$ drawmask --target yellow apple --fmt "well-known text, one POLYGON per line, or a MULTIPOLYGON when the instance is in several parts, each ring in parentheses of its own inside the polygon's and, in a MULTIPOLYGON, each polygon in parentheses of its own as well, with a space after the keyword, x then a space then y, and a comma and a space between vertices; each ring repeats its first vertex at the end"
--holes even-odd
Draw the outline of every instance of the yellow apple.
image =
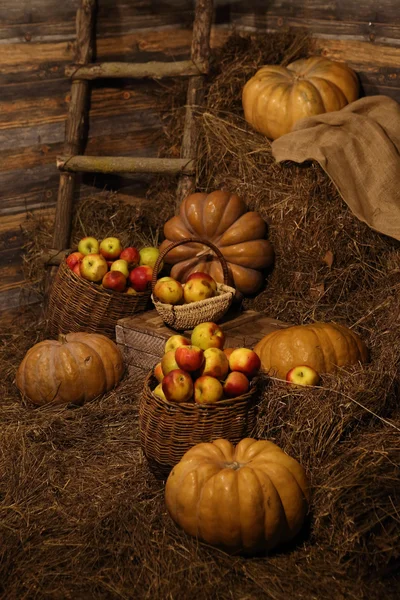
POLYGON ((154 368, 154 375, 158 382, 161 383, 164 376, 164 374, 162 370, 161 362, 159 362, 154 368))
POLYGON ((128 262, 123 259, 119 259, 111 263, 110 270, 111 271, 118 271, 122 273, 127 279, 129 275, 129 273, 128 262))
POLYGON ((170 350, 172 351, 169 351, 162 357, 161 362, 162 371, 165 377, 170 371, 175 370, 180 368, 176 362, 175 355, 175 350, 170 350))
POLYGON ((164 378, 161 385, 167 401, 179 403, 189 401, 193 395, 193 382, 191 376, 186 372, 180 369, 176 369, 169 372, 164 378))
POLYGON ((191 344, 190 340, 181 335, 175 334, 177 335, 173 335, 167 340, 164 351, 166 353, 170 351, 171 350, 175 350, 179 347, 184 345, 186 346, 191 344))
POLYGON ((110 237, 103 239, 100 243, 99 249, 99 253, 104 256, 106 260, 113 260, 117 259, 120 255, 123 249, 121 243, 119 239, 114 237, 110 237))
POLYGON ((218 348, 209 348, 204 351, 204 364, 201 370, 201 375, 208 375, 217 379, 222 380, 227 376, 229 369, 229 363, 228 359, 222 350, 218 348))
POLYGON ((193 330, 191 336, 191 344, 197 346, 204 350, 214 347, 222 349, 225 341, 225 336, 221 328, 216 324, 212 322, 205 322, 196 326, 193 330))
POLYGON ((301 365, 291 368, 286 376, 286 381, 293 384, 300 385, 311 386, 315 386, 320 382, 320 377, 317 371, 313 368, 309 366, 305 365, 301 365))
POLYGON ((158 280, 154 287, 154 295, 160 302, 168 304, 175 305, 182 301, 183 295, 183 289, 181 283, 173 279, 169 280, 165 281, 158 280))
POLYGON ((239 371, 243 373, 250 378, 254 376, 259 370, 261 366, 261 362, 259 356, 253 351, 247 348, 241 347, 236 349, 229 355, 229 366, 231 371, 239 371))
POLYGON ((162 384, 160 382, 154 390, 153 389, 153 394, 163 400, 166 401, 167 399, 162 388, 162 384))
POLYGON ((98 254, 99 250, 99 243, 97 239, 93 237, 88 236, 83 238, 79 241, 78 247, 78 251, 84 255, 91 254, 98 254))
POLYGON ((97 282, 101 281, 108 270, 108 266, 106 261, 104 257, 99 254, 86 254, 82 260, 80 264, 80 272, 82 277, 88 281, 97 282))
POLYGON ((199 301, 210 298, 214 296, 215 292, 211 284, 206 279, 197 278, 186 282, 183 292, 183 295, 185 303, 190 303, 199 301))
POLYGON ((212 404, 218 402, 223 396, 223 388, 220 382, 216 378, 209 376, 204 375, 198 378, 194 383, 194 398, 196 403, 201 404, 212 404))

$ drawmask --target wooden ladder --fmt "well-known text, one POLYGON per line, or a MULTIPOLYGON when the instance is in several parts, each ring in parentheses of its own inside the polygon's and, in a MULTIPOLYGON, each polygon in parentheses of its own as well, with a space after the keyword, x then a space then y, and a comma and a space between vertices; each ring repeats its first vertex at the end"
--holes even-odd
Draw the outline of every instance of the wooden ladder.
POLYGON ((66 68, 66 73, 71 79, 71 99, 66 124, 66 134, 63 155, 57 158, 57 167, 61 171, 56 208, 53 241, 53 249, 46 251, 43 256, 44 261, 48 266, 60 264, 69 246, 72 220, 72 212, 77 172, 119 173, 137 173, 180 174, 176 200, 177 205, 193 187, 196 158, 196 148, 197 134, 193 108, 202 104, 204 96, 203 80, 209 69, 210 37, 213 9, 213 0, 196 0, 190 60, 167 62, 128 63, 118 62, 92 63, 94 45, 97 0, 81 0, 81 5, 77 12, 76 23, 76 41, 74 57, 74 63, 66 68), (101 78, 130 78, 134 79, 172 77, 182 76, 189 78, 187 94, 185 119, 180 158, 146 158, 87 156, 83 155, 87 137, 88 108, 90 93, 90 81, 101 78))

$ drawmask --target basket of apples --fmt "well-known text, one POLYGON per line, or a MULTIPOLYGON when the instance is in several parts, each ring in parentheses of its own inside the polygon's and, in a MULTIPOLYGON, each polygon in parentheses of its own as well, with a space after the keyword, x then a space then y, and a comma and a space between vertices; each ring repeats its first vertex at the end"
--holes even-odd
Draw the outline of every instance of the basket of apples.
POLYGON ((157 311, 165 323, 176 330, 185 330, 194 328, 198 324, 208 321, 218 322, 228 310, 232 303, 236 293, 236 289, 229 285, 230 275, 226 261, 222 253, 215 245, 208 241, 196 238, 187 238, 176 242, 172 243, 160 253, 154 267, 152 279, 152 300, 157 311), (184 244, 195 244, 200 243, 209 247, 218 258, 222 268, 224 283, 217 283, 208 273, 198 272, 191 273, 184 284, 171 277, 163 277, 157 280, 158 270, 166 254, 173 249, 184 244))
POLYGON ((236 443, 251 434, 256 424, 256 414, 258 398, 260 359, 253 350, 246 348, 224 348, 225 337, 221 328, 214 322, 206 322, 195 326, 189 339, 176 333, 167 340, 163 357, 146 378, 139 408, 140 439, 142 449, 155 474, 166 476, 188 449, 199 442, 210 442, 215 439, 224 438, 236 443))
POLYGON ((68 332, 84 331, 103 334, 115 338, 115 326, 118 320, 144 310, 150 305, 152 271, 160 252, 154 247, 137 248, 132 246, 123 248, 119 238, 109 237, 99 241, 93 237, 86 237, 79 240, 78 249, 69 254, 59 267, 50 292, 47 312, 48 328, 51 335, 68 332))

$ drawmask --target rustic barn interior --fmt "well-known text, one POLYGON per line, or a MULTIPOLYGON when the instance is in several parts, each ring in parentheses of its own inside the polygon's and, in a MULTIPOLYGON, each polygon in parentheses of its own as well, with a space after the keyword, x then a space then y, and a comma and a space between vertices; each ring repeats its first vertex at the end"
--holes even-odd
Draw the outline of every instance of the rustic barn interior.
MULTIPOLYGON (((15 389, 15 373, 29 347, 49 336, 46 314, 49 289, 55 277, 58 251, 74 248, 83 235, 120 235, 123 242, 155 246, 163 240, 163 224, 174 214, 182 196, 176 196, 183 179, 174 174, 82 172, 76 176, 71 217, 56 212, 60 189, 60 157, 71 154, 65 127, 71 100, 71 66, 76 59, 77 11, 95 5, 93 61, 143 64, 153 61, 175 62, 190 60, 195 0, 69 0, 3 0, 0 5, 0 109, 0 304, 2 385, 0 451, 0 596, 6 599, 67 598, 238 599, 332 599, 371 600, 399 598, 400 414, 398 404, 400 385, 400 243, 372 229, 355 218, 328 177, 318 165, 276 167, 266 140, 243 129, 239 94, 244 81, 266 62, 275 64, 313 54, 346 63, 357 73, 362 97, 383 95, 400 102, 400 6, 398 0, 335 0, 329 3, 318 0, 213 0, 210 70, 203 80, 207 118, 198 113, 200 134, 194 187, 203 191, 225 186, 246 194, 247 204, 267 221, 278 261, 265 289, 245 301, 244 307, 281 322, 300 325, 320 320, 342 322, 364 338, 371 352, 371 364, 345 370, 340 381, 327 374, 320 389, 288 392, 281 381, 265 384, 255 435, 274 441, 303 464, 312 482, 314 499, 301 537, 277 553, 249 558, 233 557, 187 536, 170 521, 164 502, 164 481, 153 475, 141 451, 138 427, 138 405, 146 372, 129 368, 118 388, 83 407, 47 406, 35 408, 15 389)), ((185 113, 187 78, 126 77, 89 80, 90 100, 84 143, 77 154, 134 158, 180 158, 185 113)))

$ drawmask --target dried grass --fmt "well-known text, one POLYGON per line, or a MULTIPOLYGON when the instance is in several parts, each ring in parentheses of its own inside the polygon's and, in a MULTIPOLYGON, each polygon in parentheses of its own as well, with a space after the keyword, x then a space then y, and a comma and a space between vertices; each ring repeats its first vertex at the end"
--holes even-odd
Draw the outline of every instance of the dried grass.
MULTIPOLYGON (((397 242, 372 231, 353 216, 319 166, 274 165, 268 142, 249 128, 241 118, 239 92, 245 79, 263 62, 281 62, 309 52, 308 39, 284 34, 272 36, 234 36, 214 59, 204 114, 199 114, 201 153, 197 178, 198 189, 214 189, 222 185, 238 192, 267 219, 278 259, 264 291, 246 303, 272 316, 297 323, 334 319, 354 328, 366 341, 371 351, 371 363, 324 376, 321 388, 295 390, 273 379, 264 388, 257 434, 275 441, 304 465, 312 481, 313 497, 310 517, 302 537, 295 544, 268 557, 249 559, 228 557, 185 536, 169 521, 163 500, 163 485, 150 474, 139 450, 137 404, 142 378, 125 378, 117 390, 78 409, 49 407, 38 409, 23 405, 13 384, 15 370, 27 349, 44 336, 44 322, 20 312, 2 339, 0 355, 3 377, 0 384, 2 410, 0 448, 0 595, 8 599, 52 598, 57 599, 117 598, 245 600, 270 599, 394 600, 399 594, 398 568, 400 561, 400 413, 398 406, 400 383, 400 248, 397 242)), ((114 224, 128 229, 129 237, 154 235, 171 212, 176 181, 160 179, 150 188, 151 212, 142 204, 128 209, 115 198, 100 205, 89 199, 77 207, 74 229, 74 240, 90 225, 92 233, 108 235, 115 231, 114 224)), ((172 116, 164 109, 164 120, 167 136, 163 154, 176 155, 183 112, 172 116)), ((44 224, 29 234, 30 265, 41 242, 52 229, 44 224)), ((167 94, 178 105, 183 89, 175 87, 167 94)), ((31 266, 31 278, 40 280, 40 271, 31 266)))

